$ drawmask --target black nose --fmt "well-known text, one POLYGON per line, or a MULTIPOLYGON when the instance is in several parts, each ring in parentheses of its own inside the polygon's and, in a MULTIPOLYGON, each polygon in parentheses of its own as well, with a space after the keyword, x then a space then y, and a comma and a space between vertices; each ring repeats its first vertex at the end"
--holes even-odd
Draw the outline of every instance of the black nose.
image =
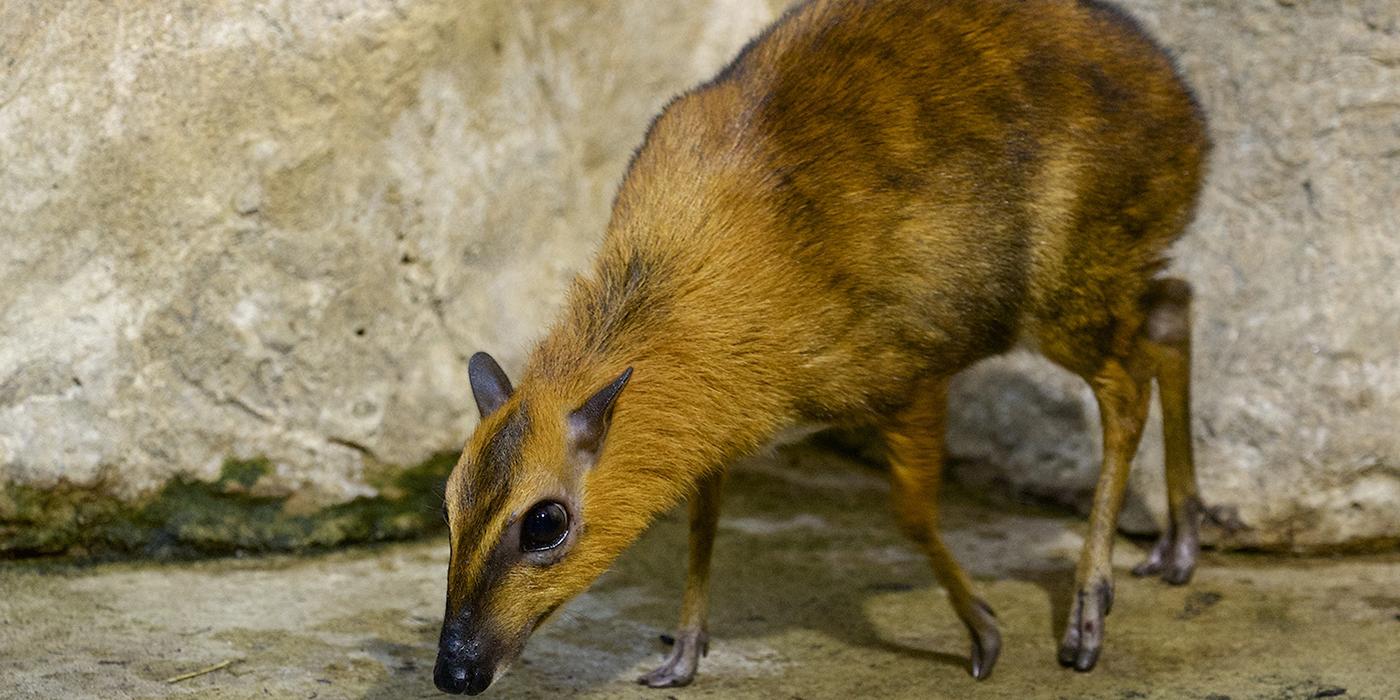
POLYGON ((436 687, 445 693, 475 695, 481 693, 492 683, 493 670, 480 665, 464 663, 454 663, 439 657, 434 672, 434 679, 436 687))
POLYGON ((473 634, 469 628, 466 615, 457 616, 449 615, 442 629, 434 672, 434 681, 437 688, 446 693, 476 695, 487 689, 493 679, 496 661, 488 651, 490 644, 478 634, 473 634))

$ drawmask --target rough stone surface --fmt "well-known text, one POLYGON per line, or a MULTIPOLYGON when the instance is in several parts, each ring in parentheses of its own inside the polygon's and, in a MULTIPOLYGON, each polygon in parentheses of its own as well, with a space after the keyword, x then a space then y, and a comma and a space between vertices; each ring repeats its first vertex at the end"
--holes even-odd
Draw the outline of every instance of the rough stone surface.
MULTIPOLYGON (((1394 662, 1400 652, 1400 556, 1310 559, 1211 553, 1187 588, 1120 576, 1102 658, 1093 673, 1079 674, 1059 667, 1054 657, 1082 532, 1078 518, 994 507, 949 493, 945 510, 946 538, 999 618, 1004 648, 991 679, 979 683, 967 675, 967 637, 923 559, 883 511, 889 496, 885 480, 872 470, 800 449, 740 469, 730 483, 715 550, 709 652, 692 687, 653 691, 632 681, 663 660, 659 634, 671 632, 680 606, 687 528, 682 510, 665 517, 595 586, 534 635, 520 660, 482 698, 550 699, 791 698, 838 700, 849 698, 1088 699, 1382 700, 1400 697, 1394 662)), ((17 700, 112 698, 292 698, 392 700, 441 697, 431 679, 445 586, 446 541, 349 550, 319 557, 222 560, 179 565, 123 564, 83 567, 13 564, 0 569, 0 695, 17 700), (171 685, 164 680, 225 662, 221 670, 171 685)), ((1120 540, 1114 559, 1120 570, 1142 555, 1141 548, 1120 540)))
POLYGON ((5 3, 0 18, 0 395, 0 552, 48 515, 26 511, 21 486, 51 490, 67 484, 124 500, 146 499, 178 476, 214 482, 227 458, 267 459, 274 467, 250 489, 304 511, 378 493, 370 473, 381 465, 413 465, 462 442, 474 417, 464 367, 470 352, 489 347, 513 366, 551 316, 568 276, 586 261, 603 228, 615 183, 650 117, 671 94, 707 76, 770 17, 769 8, 742 0, 577 3, 360 0, 291 3, 238 0, 100 5, 31 0, 5 3))
MULTIPOLYGON (((63 551, 83 522, 54 525, 63 498, 33 499, 35 492, 140 504, 182 479, 218 485, 228 459, 266 459, 271 468, 245 489, 295 515, 381 494, 386 475, 458 445, 472 422, 464 358, 487 347, 514 367, 557 305, 565 279, 586 260, 601 231, 614 185, 651 115, 671 94, 710 74, 786 3, 742 0, 588 2, 412 0, 150 2, 124 5, 18 0, 0 11, 0 551, 63 551)), ((1208 501, 1236 514, 1245 530, 1212 535, 1223 545, 1311 548, 1400 538, 1400 274, 1400 9, 1391 0, 1129 2, 1125 5, 1175 51, 1211 116, 1217 149, 1198 223, 1182 245, 1177 269, 1198 291, 1196 430, 1202 484, 1208 501)), ((967 479, 999 482, 1022 494, 1082 504, 1096 472, 1096 412, 1081 382, 1028 357, 990 362, 962 379, 954 403, 953 450, 997 466, 965 469, 967 479)), ((1154 428, 1135 476, 1128 523, 1142 530, 1161 519, 1160 449, 1154 428)))

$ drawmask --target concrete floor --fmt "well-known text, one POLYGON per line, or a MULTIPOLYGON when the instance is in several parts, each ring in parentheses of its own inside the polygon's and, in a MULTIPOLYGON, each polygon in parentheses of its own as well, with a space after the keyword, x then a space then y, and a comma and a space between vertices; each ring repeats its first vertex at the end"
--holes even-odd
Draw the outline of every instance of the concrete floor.
MULTIPOLYGON (((1193 585, 1179 589, 1125 575, 1145 545, 1122 540, 1117 548, 1118 594, 1100 667, 1088 675, 1065 671, 1054 660, 1056 632, 1064 616, 1082 525, 1076 518, 989 505, 955 493, 946 498, 947 537, 1002 620, 1005 648, 991 680, 977 684, 964 671, 967 640, 918 554, 897 535, 885 508, 887 490, 880 472, 805 446, 741 467, 732 478, 716 556, 711 650, 693 687, 650 691, 631 682, 663 658, 658 634, 670 630, 683 576, 685 525, 679 512, 662 519, 598 584, 534 637, 523 658, 485 697, 736 698, 946 697, 951 698, 1400 698, 1400 554, 1327 560, 1207 554, 1193 585)), ((7 563, 0 572, 0 698, 436 698, 430 678, 444 585, 446 543, 434 541, 313 555, 173 564, 127 563, 85 567, 7 563), (222 670, 174 684, 163 679, 230 660, 222 670)))

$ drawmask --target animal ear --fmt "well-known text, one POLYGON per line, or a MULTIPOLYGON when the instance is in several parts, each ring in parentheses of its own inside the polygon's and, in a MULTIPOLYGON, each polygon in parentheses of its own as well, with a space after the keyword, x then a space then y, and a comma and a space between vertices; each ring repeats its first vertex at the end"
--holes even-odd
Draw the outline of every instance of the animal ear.
POLYGON ((596 457, 601 449, 603 441, 611 421, 615 402, 625 387, 632 374, 633 368, 629 367, 616 378, 596 392, 568 416, 569 436, 575 449, 596 457))
POLYGON ((486 418, 507 401, 513 390, 507 375, 490 355, 484 352, 477 352, 469 360, 468 372, 471 387, 481 418, 486 418))

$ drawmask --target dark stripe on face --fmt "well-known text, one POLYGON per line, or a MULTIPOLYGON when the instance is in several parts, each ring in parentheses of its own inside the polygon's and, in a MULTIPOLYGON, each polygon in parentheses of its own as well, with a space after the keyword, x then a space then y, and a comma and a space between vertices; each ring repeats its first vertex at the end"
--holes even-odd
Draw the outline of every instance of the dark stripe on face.
POLYGON ((469 476, 462 513, 464 521, 458 531, 449 609, 457 608, 474 597, 481 581, 493 575, 487 569, 496 560, 495 555, 482 562, 489 554, 494 555, 496 542, 484 540, 492 523, 508 515, 501 512, 509 496, 514 472, 522 462, 523 444, 531 423, 524 403, 515 407, 486 442, 474 464, 474 470, 469 476), (471 595, 463 589, 467 572, 478 571, 471 595), (472 565, 480 561, 482 568, 472 565))
POLYGON ((523 401, 502 423, 484 446, 469 487, 469 506, 476 508, 482 501, 477 495, 502 495, 508 493, 513 472, 521 462, 524 439, 529 429, 529 417, 523 401))
POLYGON ((492 620, 486 612, 491 592, 496 589, 506 574, 520 559, 519 547, 510 535, 518 530, 507 527, 493 543, 483 543, 479 551, 486 558, 478 574, 468 587, 458 580, 459 595, 449 598, 444 625, 458 629, 462 635, 478 642, 479 646, 490 666, 494 667, 502 652, 501 645, 515 637, 520 630, 507 630, 500 628, 498 621, 492 620))
POLYGON ((497 673, 502 660, 516 657, 531 629, 513 630, 503 628, 500 620, 491 618, 488 609, 491 592, 497 588, 506 574, 520 559, 519 551, 509 534, 517 532, 517 528, 507 528, 490 548, 485 562, 475 580, 467 588, 460 579, 453 582, 460 595, 449 596, 439 643, 438 668, 445 663, 452 668, 468 665, 489 670, 493 675, 497 673))

